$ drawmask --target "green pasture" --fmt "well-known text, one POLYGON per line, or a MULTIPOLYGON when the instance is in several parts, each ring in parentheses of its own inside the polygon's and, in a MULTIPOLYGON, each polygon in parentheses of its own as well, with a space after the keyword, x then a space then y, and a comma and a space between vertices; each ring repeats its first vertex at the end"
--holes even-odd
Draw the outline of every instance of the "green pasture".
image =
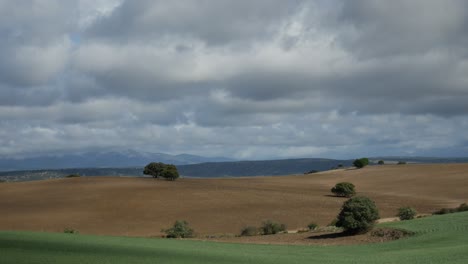
POLYGON ((62 263, 75 263, 79 264, 92 263, 100 264, 139 263, 245 263, 355 263, 410 263, 414 264, 421 263, 468 263, 468 212, 422 218, 403 222, 383 224, 387 226, 407 229, 417 233, 414 237, 391 242, 365 245, 347 246, 290 246, 235 244, 180 240, 97 236, 66 234, 26 232, 0 231, 0 264, 6 264, 39 263, 43 264, 62 263))

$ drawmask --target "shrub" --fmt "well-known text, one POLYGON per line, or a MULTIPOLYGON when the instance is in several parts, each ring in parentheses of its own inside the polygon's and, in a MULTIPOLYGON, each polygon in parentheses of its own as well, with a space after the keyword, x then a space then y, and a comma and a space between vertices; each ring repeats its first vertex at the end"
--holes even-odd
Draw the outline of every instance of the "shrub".
POLYGON ((258 229, 256 227, 252 226, 246 226, 248 227, 244 227, 241 231, 240 237, 241 236, 256 236, 258 233, 258 229))
POLYGON ((64 177, 68 178, 79 177, 81 176, 78 174, 70 174, 64 177))
POLYGON ((194 230, 189 227, 188 222, 184 221, 176 221, 172 227, 168 229, 164 229, 161 231, 165 233, 167 238, 189 238, 194 236, 194 230))
POLYGON ((461 212, 468 211, 468 204, 464 203, 463 203, 457 208, 457 212, 461 212))
POLYGON ((408 163, 405 161, 398 161, 397 165, 404 165, 408 163))
POLYGON ((378 165, 384 165, 385 164, 383 160, 379 160, 378 163, 378 165))
POLYGON ((416 233, 414 232, 402 229, 386 228, 377 228, 377 229, 371 232, 371 236, 376 237, 384 238, 390 240, 395 240, 414 235, 416 233))
POLYGON ((331 192, 335 194, 336 196, 345 197, 350 197, 356 194, 354 184, 347 182, 339 182, 341 183, 337 183, 331 190, 331 192))
POLYGON ((277 234, 277 233, 286 231, 286 225, 277 223, 270 220, 266 220, 268 221, 263 222, 262 227, 261 225, 260 230, 262 235, 266 235, 277 234))
POLYGON ((379 213, 377 208, 374 202, 370 198, 364 197, 353 197, 344 203, 340 212, 338 216, 337 215, 338 220, 336 224, 337 227, 343 227, 346 232, 354 234, 366 232, 372 228, 376 220, 379 219, 379 213))
POLYGON ((457 212, 456 208, 443 208, 439 210, 434 212, 433 214, 436 215, 440 215, 453 213, 457 212))
POLYGON ((76 230, 71 228, 65 228, 63 232, 63 233, 70 234, 77 234, 80 233, 76 230))
POLYGON ((459 207, 453 208, 443 208, 433 213, 433 214, 438 215, 440 215, 454 213, 468 211, 468 204, 464 203, 463 203, 458 206, 459 207))
POLYGON ((310 223, 309 223, 307 227, 308 227, 309 230, 314 230, 318 228, 318 225, 316 223, 312 222, 310 223))
POLYGON ((417 213, 417 212, 414 208, 410 207, 403 207, 398 209, 398 213, 397 215, 400 219, 401 220, 409 220, 414 219, 417 213))
POLYGON ((353 165, 358 168, 362 168, 368 165, 369 163, 369 162, 368 158, 362 158, 354 160, 353 165))

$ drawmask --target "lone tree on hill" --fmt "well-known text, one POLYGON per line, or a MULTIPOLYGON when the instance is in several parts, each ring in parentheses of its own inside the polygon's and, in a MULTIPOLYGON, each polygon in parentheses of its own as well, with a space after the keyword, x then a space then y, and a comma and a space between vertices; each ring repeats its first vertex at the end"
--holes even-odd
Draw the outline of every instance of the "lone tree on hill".
POLYGON ((154 178, 162 177, 168 180, 172 180, 172 181, 180 177, 177 169, 175 165, 170 164, 166 164, 159 162, 152 162, 145 166, 143 173, 146 175, 150 175, 154 178))
POLYGON ((378 210, 374 202, 369 198, 361 196, 362 197, 354 197, 350 199, 344 203, 340 212, 337 218, 338 220, 336 224, 337 227, 343 227, 346 233, 354 234, 363 233, 369 231, 373 226, 376 220, 380 218, 378 210))
POLYGON ((362 158, 354 160, 353 165, 358 168, 362 168, 368 165, 369 163, 369 159, 367 158, 362 158))
POLYGON ((355 185, 351 183, 347 182, 339 182, 341 183, 337 183, 331 190, 331 192, 335 194, 336 196, 345 197, 351 197, 355 195, 356 193, 355 189, 355 185))

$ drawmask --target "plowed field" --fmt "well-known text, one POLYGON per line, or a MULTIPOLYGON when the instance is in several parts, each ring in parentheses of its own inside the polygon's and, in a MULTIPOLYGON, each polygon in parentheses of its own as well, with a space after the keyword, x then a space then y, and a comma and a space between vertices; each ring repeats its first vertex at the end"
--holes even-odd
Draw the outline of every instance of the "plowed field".
POLYGON ((66 228, 73 228, 84 234, 143 236, 159 236, 161 229, 170 227, 175 220, 187 220, 198 234, 238 234, 241 228, 248 225, 259 225, 262 221, 269 219, 284 223, 292 230, 303 228, 312 221, 322 225, 330 223, 338 213, 341 205, 347 199, 331 196, 330 189, 336 182, 347 181, 355 184, 359 195, 368 196, 375 200, 380 210, 381 217, 393 217, 400 206, 412 206, 422 213, 429 213, 442 207, 453 207, 468 201, 468 164, 433 164, 429 165, 395 165, 371 166, 361 169, 345 169, 306 175, 296 175, 280 177, 263 177, 220 179, 180 179, 174 182, 147 178, 113 177, 87 177, 15 183, 0 183, 0 230, 28 230, 61 232, 66 228))

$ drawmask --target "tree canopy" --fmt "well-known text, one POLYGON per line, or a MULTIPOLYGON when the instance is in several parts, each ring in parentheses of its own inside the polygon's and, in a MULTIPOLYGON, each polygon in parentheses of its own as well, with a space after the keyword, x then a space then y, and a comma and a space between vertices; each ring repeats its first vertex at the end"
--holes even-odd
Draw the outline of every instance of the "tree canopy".
POLYGON ((177 169, 175 165, 171 164, 166 164, 159 162, 152 162, 145 166, 143 173, 146 175, 150 175, 154 177, 155 178, 161 177, 172 181, 180 177, 177 169))
POLYGON ((346 197, 350 197, 356 194, 355 188, 354 184, 347 182, 339 182, 341 183, 337 183, 331 190, 331 192, 335 194, 337 196, 346 197))
POLYGON ((367 158, 362 158, 354 160, 353 165, 358 168, 362 168, 368 165, 369 163, 369 159, 367 158))
POLYGON ((353 234, 358 233, 366 232, 372 228, 376 220, 380 218, 378 210, 374 202, 368 197, 361 196, 359 197, 354 197, 350 199, 344 203, 340 212, 337 218, 338 220, 336 226, 344 228, 346 232, 353 233, 353 234))

